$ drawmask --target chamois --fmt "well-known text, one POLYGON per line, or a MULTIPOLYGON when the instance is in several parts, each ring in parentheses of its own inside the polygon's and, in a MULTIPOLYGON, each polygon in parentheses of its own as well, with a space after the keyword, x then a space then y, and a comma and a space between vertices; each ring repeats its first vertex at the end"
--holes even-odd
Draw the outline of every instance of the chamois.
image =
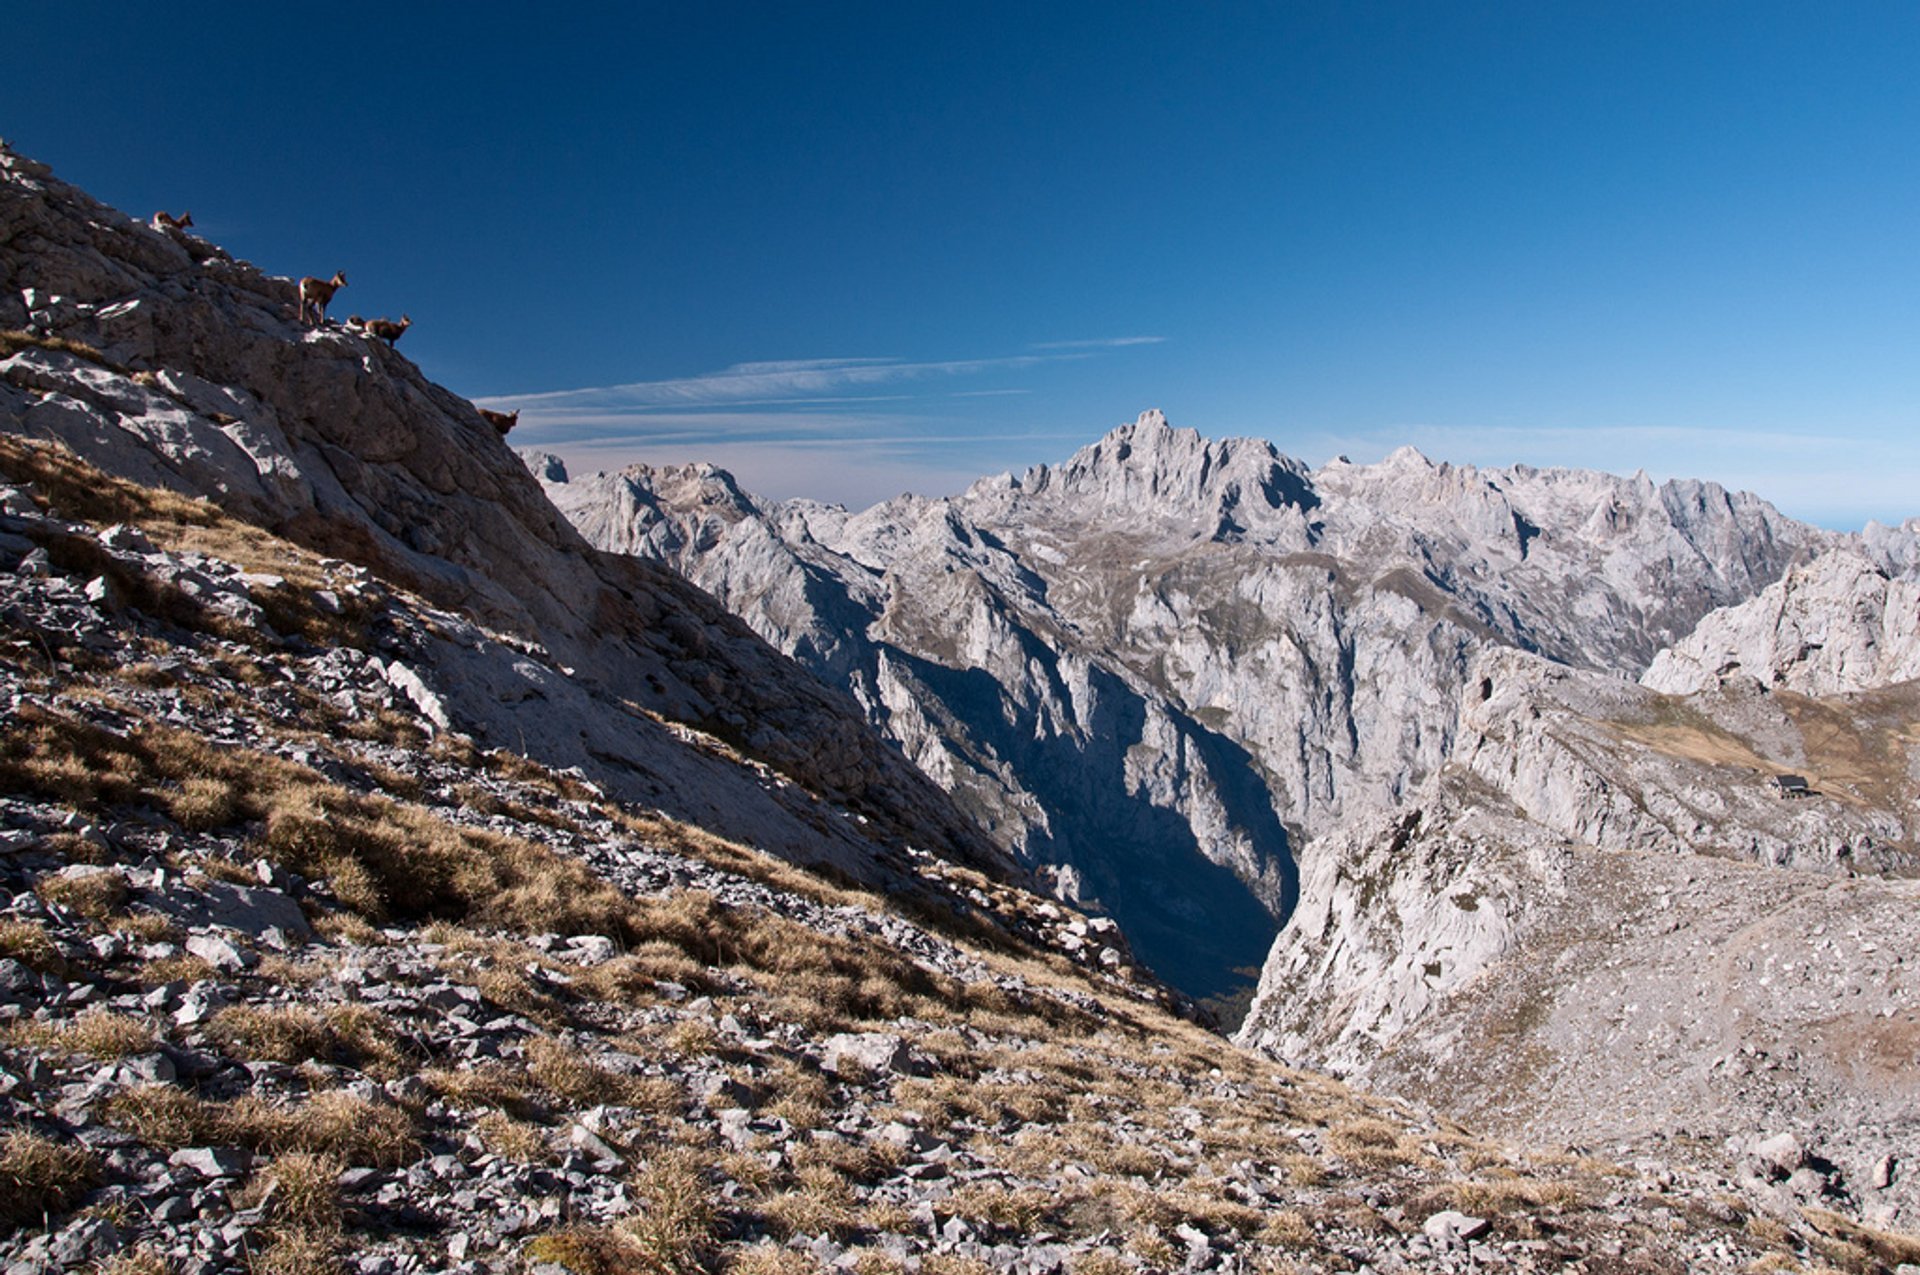
POLYGON ((495 427, 499 434, 503 437, 508 434, 515 425, 520 414, 518 410, 511 413, 505 413, 484 408, 476 408, 480 415, 495 427))
POLYGON ((157 211, 152 218, 151 224, 154 229, 163 231, 168 230, 182 230, 192 227, 193 223, 190 211, 184 212, 179 217, 175 217, 164 211, 157 211))
POLYGON ((368 334, 386 341, 392 348, 411 323, 410 316, 403 315, 402 321, 396 322, 383 318, 368 321, 361 325, 368 334))
POLYGON ((299 302, 299 320, 304 323, 311 305, 315 326, 324 324, 326 307, 337 290, 348 283, 343 271, 337 271, 331 280, 322 280, 311 276, 302 278, 298 284, 299 302))

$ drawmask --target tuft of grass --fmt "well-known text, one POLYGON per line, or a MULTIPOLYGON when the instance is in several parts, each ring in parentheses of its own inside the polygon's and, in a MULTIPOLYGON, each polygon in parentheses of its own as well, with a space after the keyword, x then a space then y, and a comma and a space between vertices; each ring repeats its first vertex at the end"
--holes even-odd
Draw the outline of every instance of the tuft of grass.
POLYGON ((635 1079, 595 1064, 576 1046, 552 1037, 541 1037, 530 1042, 528 1049, 528 1075, 532 1081, 562 1103, 578 1108, 609 1104, 623 1104, 636 1092, 635 1079))
POLYGON ((554 1162, 558 1157, 545 1131, 539 1126, 530 1122, 516 1119, 502 1111, 494 1110, 481 1117, 474 1125, 474 1132, 489 1153, 502 1158, 525 1164, 545 1164, 554 1162))
POLYGON ((1578 1186, 1571 1182, 1515 1178, 1509 1179, 1459 1181, 1445 1184, 1422 1198, 1433 1203, 1435 1208, 1452 1208, 1473 1214, 1499 1214, 1571 1207, 1582 1202, 1583 1196, 1578 1186))
POLYGON ((297 1105, 280 1107, 250 1095, 226 1102, 209 1101, 172 1086, 156 1085, 123 1090, 108 1099, 102 1111, 107 1121, 155 1146, 173 1148, 200 1145, 237 1145, 277 1155, 293 1153, 332 1157, 348 1165, 394 1168, 418 1158, 420 1147, 411 1119, 401 1110, 345 1091, 324 1091, 297 1105))
POLYGON ((310 1058, 331 1062, 335 1057, 334 1042, 321 1015, 305 1007, 237 1005, 221 1009, 207 1025, 208 1036, 224 1050, 243 1059, 271 1061, 292 1064, 310 1058))
POLYGON ((522 1253, 526 1265, 549 1264, 561 1266, 573 1275, 643 1275, 650 1270, 633 1244, 612 1227, 575 1225, 538 1236, 527 1244, 522 1253))
POLYGON ((344 1091, 330 1091, 314 1095, 305 1104, 286 1111, 285 1124, 275 1141, 277 1147, 334 1155, 350 1165, 392 1168, 410 1163, 420 1155, 420 1146, 411 1118, 399 1108, 344 1091))
POLYGON ((70 354, 110 370, 125 373, 128 369, 107 359, 97 348, 74 339, 37 333, 20 329, 0 330, 0 357, 10 356, 23 349, 36 348, 70 354))
POLYGON ((0 1231, 39 1221, 43 1217, 70 1209, 99 1179, 99 1165, 94 1155, 86 1148, 44 1136, 26 1128, 13 1128, 0 1135, 0 1231))
POLYGON ((1328 1148, 1350 1163, 1370 1168, 1387 1168, 1396 1166, 1418 1164, 1428 1159, 1415 1138, 1403 1135, 1400 1129, 1382 1120, 1364 1117, 1341 1122, 1330 1129, 1327 1139, 1328 1148))
POLYGON ((173 1267, 167 1256, 155 1248, 142 1245, 114 1255, 98 1266, 98 1275, 171 1275, 173 1267))
POLYGON ((339 1275, 343 1268, 339 1255, 340 1241, 336 1235, 295 1230, 289 1230, 275 1236, 270 1244, 253 1257, 251 1268, 255 1275, 339 1275))
POLYGON ((1920 1236, 1886 1231, 1851 1219, 1832 1211, 1818 1208, 1802 1208, 1802 1216, 1820 1234, 1822 1254, 1852 1269, 1862 1268, 1895 1267, 1906 1264, 1920 1264, 1920 1236))
POLYGON ((791 1187, 762 1200, 758 1206, 759 1213, 773 1233, 783 1239, 799 1236, 827 1236, 842 1239, 857 1227, 859 1219, 852 1189, 840 1172, 826 1165, 810 1165, 799 1170, 791 1187))
POLYGON ((35 885, 34 892, 44 902, 62 907, 90 920, 103 920, 121 906, 130 894, 125 878, 120 873, 110 870, 79 869, 65 873, 43 875, 35 885))
POLYGON ((277 1157, 265 1172, 266 1198, 274 1225, 313 1235, 337 1235, 341 1228, 342 1216, 338 1179, 345 1166, 333 1156, 292 1151, 277 1157))
POLYGON ((69 1051, 109 1060, 149 1052, 157 1046, 156 1036, 150 1023, 134 1016, 108 1011, 96 1010, 79 1015, 69 1022, 54 1029, 52 1043, 69 1051))
POLYGON ((69 968, 54 940, 39 922, 8 918, 0 921, 0 956, 15 959, 39 973, 52 973, 64 976, 69 968))
POLYGON ((618 1233, 638 1251, 646 1269, 668 1275, 696 1275, 707 1268, 712 1248, 712 1234, 717 1212, 701 1157, 686 1149, 674 1149, 662 1154, 633 1179, 632 1185, 643 1206, 619 1224, 618 1233))

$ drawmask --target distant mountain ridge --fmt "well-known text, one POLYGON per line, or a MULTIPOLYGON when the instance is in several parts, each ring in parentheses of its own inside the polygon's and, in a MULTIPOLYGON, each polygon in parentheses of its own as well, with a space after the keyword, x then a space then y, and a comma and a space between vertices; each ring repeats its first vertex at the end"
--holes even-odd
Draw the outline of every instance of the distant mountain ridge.
POLYGON ((1521 467, 1485 470, 1434 463, 1407 448, 1372 466, 1335 462, 1315 472, 1257 439, 1208 440, 1149 411, 1059 464, 983 480, 953 499, 898 498, 857 514, 805 500, 759 501, 711 465, 569 477, 556 457, 526 458, 556 504, 596 546, 666 561, 720 598, 766 639, 857 699, 873 722, 1018 857, 1055 874, 1064 893, 1108 905, 1158 969, 1191 988, 1218 993, 1259 956, 1294 898, 1291 846, 1360 810, 1391 805, 1437 767, 1454 738, 1458 694, 1475 651, 1510 644, 1577 666, 1632 677, 1711 609, 1749 598, 1834 538, 1716 485, 1521 467))

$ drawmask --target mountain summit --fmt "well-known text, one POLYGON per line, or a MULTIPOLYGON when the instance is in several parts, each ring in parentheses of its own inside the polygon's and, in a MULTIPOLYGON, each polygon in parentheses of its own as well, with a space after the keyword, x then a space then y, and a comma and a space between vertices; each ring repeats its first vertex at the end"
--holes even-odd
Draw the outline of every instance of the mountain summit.
POLYGON ((806 501, 758 501, 712 467, 630 470, 543 483, 554 502, 601 548, 656 557, 716 594, 766 639, 853 696, 874 723, 1017 858, 1051 875, 1063 897, 1111 909, 1151 967, 1195 995, 1229 995, 1258 961, 1295 900, 1293 847, 1359 813, 1390 806, 1438 769, 1458 729, 1458 698, 1478 651, 1508 646, 1630 677, 1713 608, 1750 597, 1832 539, 1752 497, 1705 484, 1520 467, 1488 471, 1436 463, 1407 448, 1375 466, 1335 463, 1315 472, 1257 439, 1208 440, 1150 410, 1059 464, 983 480, 951 500, 899 499, 856 514, 806 501))

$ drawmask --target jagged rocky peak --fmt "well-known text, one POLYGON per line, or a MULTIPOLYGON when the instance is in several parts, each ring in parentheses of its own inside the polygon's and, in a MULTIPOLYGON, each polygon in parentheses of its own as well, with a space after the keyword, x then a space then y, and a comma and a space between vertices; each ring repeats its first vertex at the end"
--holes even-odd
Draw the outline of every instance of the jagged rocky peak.
POLYGON ((1292 844, 1401 800, 1441 765, 1454 736, 1468 664, 1485 647, 1520 646, 1580 666, 1633 675, 1713 606, 1750 596, 1820 536, 1755 501, 1695 501, 1693 489, 1573 471, 1486 470, 1435 462, 1408 448, 1375 465, 1334 464, 1314 475, 1261 439, 1210 440, 1149 411, 1060 464, 981 481, 954 499, 902 498, 853 515, 797 501, 759 503, 760 516, 724 526, 694 499, 651 490, 645 510, 573 513, 597 544, 620 546, 662 517, 673 527, 637 539, 723 599, 767 639, 852 695, 881 729, 1019 858, 1073 880, 1116 913, 1147 961, 1214 991, 1265 944, 1291 904, 1292 844), (1590 536, 1584 528, 1600 507, 1653 534, 1590 536), (1756 549, 1730 553, 1746 518, 1768 531, 1756 549), (1220 945, 1205 954, 1184 931, 1197 916, 1220 945))
POLYGON ((985 497, 993 489, 1056 503, 1087 502, 1107 510, 1126 509, 1137 519, 1190 520, 1200 515, 1217 520, 1225 533, 1244 532, 1240 519, 1274 522, 1275 511, 1292 511, 1291 526, 1318 503, 1306 466, 1281 454, 1267 441, 1247 438, 1207 439, 1194 429, 1172 427, 1161 410, 1149 409, 1131 423, 1120 426, 1058 466, 1038 466, 1009 483, 977 488, 968 496, 985 497))

